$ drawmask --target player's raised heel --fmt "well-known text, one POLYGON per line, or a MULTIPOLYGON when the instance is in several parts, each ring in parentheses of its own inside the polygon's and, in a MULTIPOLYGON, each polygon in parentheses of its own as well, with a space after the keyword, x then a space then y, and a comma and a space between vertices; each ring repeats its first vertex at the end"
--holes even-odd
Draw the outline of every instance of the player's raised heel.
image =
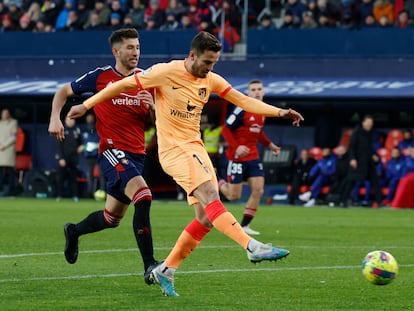
POLYGON ((175 292, 174 284, 174 280, 172 276, 168 276, 161 271, 161 264, 158 265, 158 266, 151 271, 150 279, 156 284, 159 285, 162 291, 163 295, 168 296, 179 296, 179 294, 175 292))
POLYGON ((153 264, 149 265, 144 274, 144 279, 145 283, 149 285, 153 285, 154 283, 154 281, 151 275, 152 270, 160 264, 160 262, 156 261, 153 264))
POLYGON ((289 251, 284 249, 274 247, 273 248, 271 244, 263 244, 257 248, 254 252, 247 251, 247 255, 249 260, 253 263, 257 263, 262 261, 264 260, 271 261, 275 261, 283 258, 289 255, 289 251))

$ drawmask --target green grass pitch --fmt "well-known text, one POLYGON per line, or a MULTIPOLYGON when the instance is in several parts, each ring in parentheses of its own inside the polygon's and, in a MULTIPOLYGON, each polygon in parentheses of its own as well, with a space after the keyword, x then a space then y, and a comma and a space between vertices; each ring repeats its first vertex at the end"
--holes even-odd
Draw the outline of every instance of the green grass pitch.
MULTIPOLYGON (((175 285, 180 297, 163 297, 158 287, 145 285, 143 281, 143 268, 132 233, 132 205, 118 228, 81 237, 78 262, 73 265, 66 263, 63 254, 64 241, 63 226, 67 221, 77 222, 91 212, 103 208, 103 203, 82 199, 78 204, 66 199, 60 202, 49 199, 0 199, 0 310, 219 310, 412 310, 414 290, 414 210, 353 208, 345 209, 322 207, 307 208, 276 205, 262 205, 251 227, 262 232, 258 239, 290 250, 291 254, 282 261, 253 264, 248 261, 245 252, 234 242, 214 229, 188 259, 184 261, 176 275, 175 285), (396 280, 386 286, 376 286, 369 283, 362 277, 361 264, 366 253, 376 249, 382 249, 392 253, 398 262, 400 270, 396 280)), ((152 207, 152 222, 156 257, 161 260, 166 256, 184 227, 193 217, 193 210, 182 202, 154 201, 152 207)), ((239 220, 243 211, 243 204, 225 204, 239 220)))

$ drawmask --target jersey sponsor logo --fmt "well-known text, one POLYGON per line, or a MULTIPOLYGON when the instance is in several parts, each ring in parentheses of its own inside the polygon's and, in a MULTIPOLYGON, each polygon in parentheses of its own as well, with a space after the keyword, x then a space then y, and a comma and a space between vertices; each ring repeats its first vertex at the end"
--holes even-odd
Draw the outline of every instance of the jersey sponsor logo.
POLYGON ((198 92, 199 97, 202 101, 203 100, 206 98, 207 93, 207 89, 205 88, 200 88, 198 92))
POLYGON ((196 113, 186 112, 178 111, 174 109, 170 109, 170 115, 176 117, 183 119, 201 119, 201 113, 196 113))
POLYGON ((253 133, 260 133, 260 132, 262 129, 263 128, 259 125, 257 124, 253 124, 249 127, 249 131, 253 133))
POLYGON ((187 104, 187 111, 191 111, 195 109, 197 107, 195 106, 194 106, 187 104))

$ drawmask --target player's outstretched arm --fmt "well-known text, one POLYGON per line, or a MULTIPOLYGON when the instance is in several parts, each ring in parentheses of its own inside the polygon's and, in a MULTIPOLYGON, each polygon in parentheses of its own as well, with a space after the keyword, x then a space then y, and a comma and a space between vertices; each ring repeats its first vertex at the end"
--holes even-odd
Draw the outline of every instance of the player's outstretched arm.
POLYGON ((269 117, 281 117, 291 119, 293 120, 293 126, 299 126, 301 121, 305 120, 302 115, 294 110, 290 109, 281 109, 265 103, 254 98, 249 97, 238 91, 234 89, 232 89, 223 97, 227 100, 246 111, 263 115, 269 117))
POLYGON ((87 110, 91 109, 91 108, 100 103, 112 98, 116 96, 122 92, 125 92, 137 88, 137 83, 135 79, 135 75, 124 78, 108 86, 86 100, 83 104, 87 110))
POLYGON ((294 110, 289 108, 290 109, 281 109, 279 112, 279 116, 283 118, 291 119, 294 121, 291 123, 295 126, 300 126, 300 122, 304 120, 303 116, 301 114, 294 110))
POLYGON ((66 102, 68 98, 74 95, 71 85, 68 83, 62 86, 54 95, 52 103, 52 107, 48 131, 50 135, 56 137, 57 141, 61 141, 65 138, 64 135, 64 127, 61 120, 60 116, 62 109, 66 102))

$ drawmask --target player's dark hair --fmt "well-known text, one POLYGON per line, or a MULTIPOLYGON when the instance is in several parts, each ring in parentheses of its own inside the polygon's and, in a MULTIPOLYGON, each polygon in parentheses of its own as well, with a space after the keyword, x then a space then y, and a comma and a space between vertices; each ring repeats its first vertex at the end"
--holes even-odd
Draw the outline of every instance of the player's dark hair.
POLYGON ((210 33, 202 31, 197 34, 193 39, 191 43, 191 50, 193 50, 197 56, 207 51, 212 51, 217 52, 221 51, 222 47, 222 45, 216 37, 210 33))
POLYGON ((135 39, 135 38, 139 39, 139 35, 138 31, 134 28, 121 28, 123 29, 119 29, 113 32, 109 38, 109 43, 112 48, 116 43, 120 43, 125 39, 135 39))
POLYGON ((253 79, 252 81, 251 79, 248 83, 248 87, 249 86, 252 84, 263 84, 263 82, 261 80, 257 79, 253 79))
POLYGON ((368 119, 374 120, 374 117, 372 115, 368 114, 364 115, 362 122, 363 121, 364 121, 368 119))

